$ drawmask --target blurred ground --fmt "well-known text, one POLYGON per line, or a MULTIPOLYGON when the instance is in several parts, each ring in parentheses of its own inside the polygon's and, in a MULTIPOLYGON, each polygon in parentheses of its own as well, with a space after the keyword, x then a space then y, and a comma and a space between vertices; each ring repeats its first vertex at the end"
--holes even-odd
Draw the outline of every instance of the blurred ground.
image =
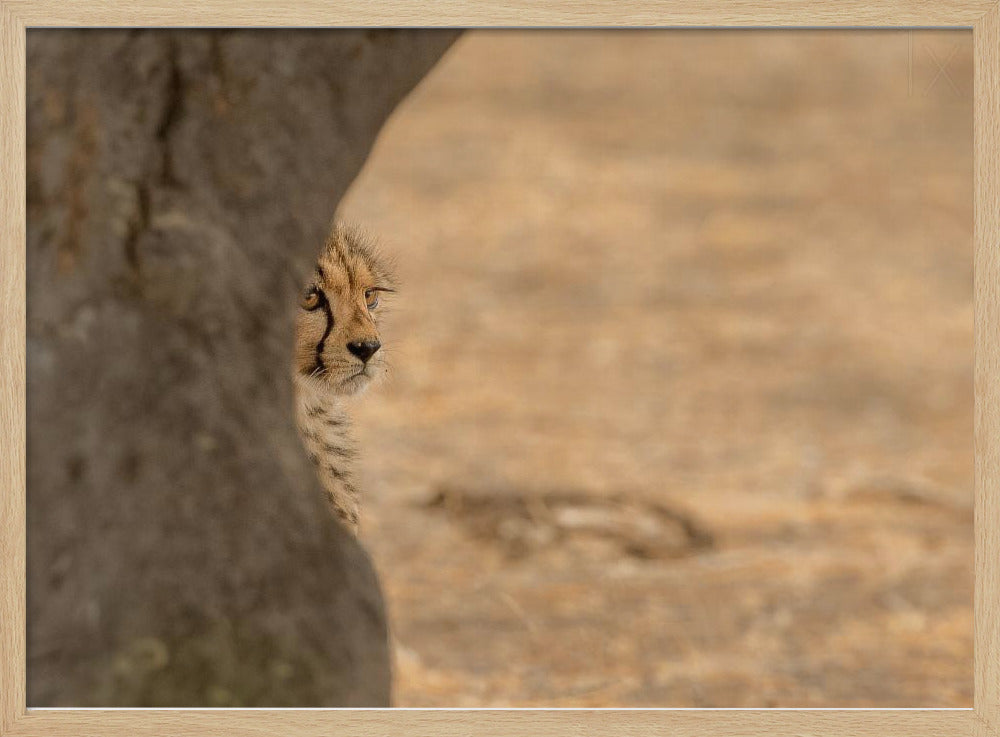
POLYGON ((358 409, 368 508, 362 531, 384 580, 397 642, 397 706, 970 706, 972 681, 972 199, 971 34, 936 32, 476 32, 467 35, 391 120, 341 212, 375 231, 398 257, 403 282, 387 340, 395 368, 390 384, 370 394, 358 409))

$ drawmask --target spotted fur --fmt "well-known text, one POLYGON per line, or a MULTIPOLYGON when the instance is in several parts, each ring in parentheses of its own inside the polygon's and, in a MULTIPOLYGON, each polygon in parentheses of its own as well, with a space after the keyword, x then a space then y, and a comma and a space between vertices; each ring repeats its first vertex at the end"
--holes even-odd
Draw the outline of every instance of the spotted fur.
POLYGON ((308 456, 315 467, 332 510, 353 533, 359 525, 360 500, 353 473, 353 463, 358 452, 350 435, 347 401, 385 373, 385 351, 378 347, 366 360, 358 352, 359 345, 380 345, 379 320, 386 296, 394 291, 395 283, 388 265, 371 240, 355 228, 337 224, 330 234, 301 297, 295 328, 294 378, 298 429, 308 456))

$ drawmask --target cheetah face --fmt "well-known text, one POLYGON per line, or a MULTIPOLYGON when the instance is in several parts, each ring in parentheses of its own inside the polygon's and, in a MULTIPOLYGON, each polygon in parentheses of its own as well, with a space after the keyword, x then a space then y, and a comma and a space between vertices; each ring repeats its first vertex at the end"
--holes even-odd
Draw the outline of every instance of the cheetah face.
POLYGON ((329 237, 313 273, 302 294, 296 321, 295 361, 297 374, 338 394, 351 395, 363 390, 372 380, 385 372, 385 353, 382 346, 378 324, 386 294, 393 292, 391 275, 384 261, 369 241, 356 230, 337 224, 329 237))

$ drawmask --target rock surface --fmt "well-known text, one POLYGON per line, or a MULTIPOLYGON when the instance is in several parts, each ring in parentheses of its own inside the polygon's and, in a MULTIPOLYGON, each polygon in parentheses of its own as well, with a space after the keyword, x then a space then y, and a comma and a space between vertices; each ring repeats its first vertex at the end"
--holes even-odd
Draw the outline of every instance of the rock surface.
POLYGON ((329 516, 294 430, 288 374, 292 311, 301 278, 319 247, 335 207, 363 163, 385 118, 452 43, 453 32, 31 30, 28 34, 28 702, 30 706, 381 706, 391 700, 386 621, 378 581, 366 554, 329 516))

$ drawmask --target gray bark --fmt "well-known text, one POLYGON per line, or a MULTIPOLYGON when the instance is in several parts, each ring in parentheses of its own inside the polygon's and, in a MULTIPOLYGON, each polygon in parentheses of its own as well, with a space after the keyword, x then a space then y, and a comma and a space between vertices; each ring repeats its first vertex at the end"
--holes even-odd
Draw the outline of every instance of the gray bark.
POLYGON ((290 376, 291 320, 301 279, 318 251, 337 202, 360 168, 386 116, 456 38, 453 32, 281 31, 105 31, 31 30, 28 34, 28 461, 28 698, 30 706, 381 706, 390 702, 390 677, 386 619, 377 578, 365 552, 330 516, 294 429, 290 376))

